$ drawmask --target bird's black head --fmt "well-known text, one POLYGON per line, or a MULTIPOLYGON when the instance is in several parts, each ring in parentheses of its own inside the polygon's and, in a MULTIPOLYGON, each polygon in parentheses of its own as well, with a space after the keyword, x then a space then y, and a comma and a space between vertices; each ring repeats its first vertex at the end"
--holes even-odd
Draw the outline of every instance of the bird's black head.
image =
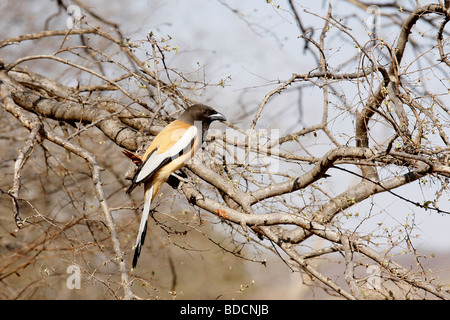
POLYGON ((201 122, 208 126, 214 121, 218 120, 219 121, 227 121, 224 115, 218 112, 212 108, 206 105, 200 104, 194 104, 183 112, 183 114, 178 119, 193 125, 197 122, 201 122))

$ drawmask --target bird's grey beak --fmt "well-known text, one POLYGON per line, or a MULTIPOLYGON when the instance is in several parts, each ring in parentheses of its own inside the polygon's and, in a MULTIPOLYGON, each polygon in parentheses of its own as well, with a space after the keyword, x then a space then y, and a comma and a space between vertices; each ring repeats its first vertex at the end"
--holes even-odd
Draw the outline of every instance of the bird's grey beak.
POLYGON ((209 119, 212 121, 218 120, 219 121, 225 121, 227 120, 224 115, 218 112, 215 113, 209 116, 209 119))

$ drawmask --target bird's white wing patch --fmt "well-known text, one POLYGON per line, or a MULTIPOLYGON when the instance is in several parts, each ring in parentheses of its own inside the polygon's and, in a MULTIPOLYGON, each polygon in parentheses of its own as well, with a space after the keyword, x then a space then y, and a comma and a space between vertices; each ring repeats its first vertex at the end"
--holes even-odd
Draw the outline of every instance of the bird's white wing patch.
POLYGON ((152 176, 156 171, 176 158, 187 152, 191 149, 193 143, 197 135, 197 129, 195 126, 191 126, 175 144, 168 150, 162 153, 157 153, 157 149, 146 159, 141 168, 136 178, 135 183, 140 183, 148 177, 152 176))

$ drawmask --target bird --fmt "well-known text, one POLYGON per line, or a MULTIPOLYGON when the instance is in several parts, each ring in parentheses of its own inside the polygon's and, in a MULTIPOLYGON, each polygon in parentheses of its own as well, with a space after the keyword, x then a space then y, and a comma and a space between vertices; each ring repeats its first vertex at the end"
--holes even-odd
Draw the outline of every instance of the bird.
POLYGON ((148 148, 140 161, 132 160, 136 163, 141 162, 133 176, 131 184, 125 193, 130 194, 136 187, 142 183, 144 184, 144 206, 136 241, 134 255, 131 268, 135 269, 144 243, 152 201, 161 188, 162 184, 168 180, 171 174, 183 167, 192 157, 202 144, 205 135, 210 125, 214 121, 226 121, 225 116, 211 107, 203 104, 194 104, 189 107, 175 120, 169 124, 158 133, 148 148))

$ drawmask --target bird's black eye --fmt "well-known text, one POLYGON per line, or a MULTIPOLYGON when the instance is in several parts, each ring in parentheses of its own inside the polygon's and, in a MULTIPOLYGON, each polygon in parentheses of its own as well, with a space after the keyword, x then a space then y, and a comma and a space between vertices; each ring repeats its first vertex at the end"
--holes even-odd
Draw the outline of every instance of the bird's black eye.
POLYGON ((204 110, 202 111, 203 115, 207 115, 207 110, 204 110))

